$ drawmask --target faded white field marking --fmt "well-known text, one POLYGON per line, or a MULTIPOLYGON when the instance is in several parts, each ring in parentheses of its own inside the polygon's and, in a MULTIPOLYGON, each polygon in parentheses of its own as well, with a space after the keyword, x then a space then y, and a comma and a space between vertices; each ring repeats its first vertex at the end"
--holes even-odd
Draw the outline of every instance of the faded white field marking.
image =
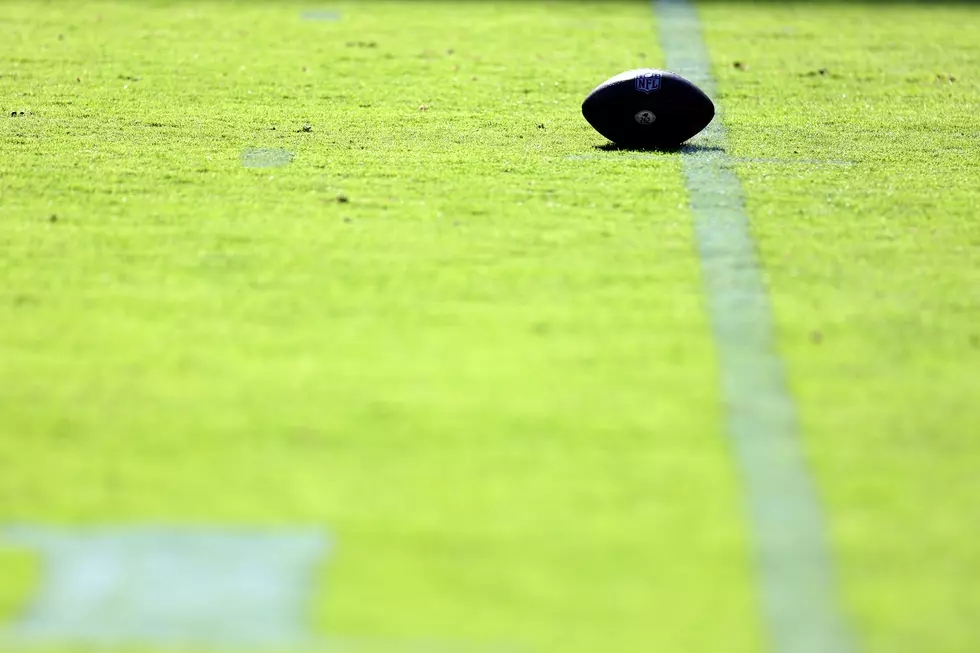
POLYGON ((285 647, 301 645, 312 638, 306 619, 318 566, 330 547, 326 537, 314 530, 273 531, 206 528, 181 529, 155 527, 71 529, 20 526, 0 530, 1 542, 38 553, 42 571, 41 584, 25 610, 2 634, 5 641, 20 644, 45 645, 126 646, 131 645, 285 647))
POLYGON ((0 529, 0 545, 36 554, 41 570, 39 586, 10 624, 0 624, 0 651, 47 651, 54 647, 100 651, 143 649, 165 652, 256 653, 521 653, 520 649, 509 645, 434 639, 403 640, 369 637, 323 637, 314 632, 309 621, 318 573, 334 545, 319 530, 180 527, 102 527, 60 528, 22 525, 0 529))
MULTIPOLYGON (((743 192, 726 149, 726 138, 720 114, 691 147, 680 149, 694 220, 704 286, 718 353, 722 394, 727 412, 727 428, 741 472, 759 576, 762 610, 771 651, 778 653, 850 653, 855 648, 839 607, 834 565, 828 547, 822 511, 801 447, 796 409, 786 383, 784 366, 776 350, 772 311, 745 208, 743 192)), ((717 97, 696 9, 684 0, 653 0, 668 68, 690 79, 711 96, 717 97)))
POLYGON ((806 159, 761 158, 728 158, 729 162, 734 163, 764 164, 777 165, 795 165, 818 166, 851 166, 856 164, 856 161, 834 160, 806 159))
MULTIPOLYGON (((734 158, 728 157, 724 165, 730 166, 736 163, 742 163, 787 166, 848 166, 855 165, 855 161, 807 159, 759 158, 734 158)), ((672 153, 666 151, 661 153, 653 153, 631 152, 616 154, 592 154, 570 155, 563 157, 567 160, 583 160, 616 161, 642 159, 664 159, 672 153)), ((678 151, 683 153, 685 148, 681 147, 678 151)))
POLYGON ((301 18, 304 20, 321 21, 335 21, 340 20, 341 15, 338 11, 324 10, 308 10, 301 13, 301 18))
POLYGON ((242 155, 242 166, 252 168, 262 168, 281 167, 287 165, 293 160, 295 155, 288 150, 276 148, 251 148, 245 150, 242 155))

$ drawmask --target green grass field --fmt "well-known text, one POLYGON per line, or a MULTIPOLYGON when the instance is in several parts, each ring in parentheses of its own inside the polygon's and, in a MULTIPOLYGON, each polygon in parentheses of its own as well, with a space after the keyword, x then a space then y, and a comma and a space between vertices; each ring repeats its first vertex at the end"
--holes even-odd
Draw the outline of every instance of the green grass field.
MULTIPOLYGON (((648 2, 336 2, 339 20, 303 20, 310 5, 269 2, 0 2, 0 524, 143 524, 320 526, 336 537, 337 549, 322 572, 314 618, 322 635, 398 648, 434 640, 538 653, 660 652, 763 653, 766 642, 740 480, 724 430, 715 347, 705 308, 688 196, 678 153, 608 151, 578 111, 592 87, 623 69, 664 64, 648 2), (243 167, 244 152, 260 147, 291 151, 288 166, 243 167)), ((731 145, 775 313, 779 339, 840 577, 841 605, 863 653, 970 653, 980 650, 980 546, 980 133, 980 4, 742 3, 718 1, 698 5, 731 145)), ((16 618, 38 580, 37 559, 10 545, 0 549, 0 620, 16 618)))

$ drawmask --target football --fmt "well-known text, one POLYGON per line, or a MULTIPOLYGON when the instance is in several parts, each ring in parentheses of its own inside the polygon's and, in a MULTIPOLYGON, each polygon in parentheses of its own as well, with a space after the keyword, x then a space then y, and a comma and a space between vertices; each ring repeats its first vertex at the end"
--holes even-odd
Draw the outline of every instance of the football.
POLYGON ((693 83, 674 73, 656 69, 638 69, 622 73, 604 82, 589 94, 582 106, 583 115, 590 125, 603 136, 621 147, 641 149, 667 148, 679 145, 704 129, 714 117, 714 105, 705 93, 693 83))

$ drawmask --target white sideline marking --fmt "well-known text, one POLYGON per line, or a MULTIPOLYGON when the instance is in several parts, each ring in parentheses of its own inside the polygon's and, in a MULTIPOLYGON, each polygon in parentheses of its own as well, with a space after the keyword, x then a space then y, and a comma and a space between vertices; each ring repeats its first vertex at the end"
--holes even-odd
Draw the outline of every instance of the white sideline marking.
MULTIPOLYGON (((717 116, 694 145, 680 150, 694 218, 704 286, 719 359, 721 389, 727 412, 727 428, 741 472, 759 576, 762 610, 771 649, 774 653, 850 653, 855 648, 838 606, 834 565, 827 544, 822 512, 801 447, 795 406, 786 384, 784 366, 776 351, 772 312, 744 205, 744 195, 729 156, 721 116, 717 116)), ((687 0, 653 0, 668 68, 690 79, 712 97, 718 97, 696 10, 687 0)))

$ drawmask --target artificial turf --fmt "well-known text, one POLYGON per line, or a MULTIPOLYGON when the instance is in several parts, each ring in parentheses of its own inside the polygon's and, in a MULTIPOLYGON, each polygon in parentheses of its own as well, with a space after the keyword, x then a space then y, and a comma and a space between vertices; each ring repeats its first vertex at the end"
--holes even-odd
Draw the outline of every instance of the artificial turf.
MULTIPOLYGON (((268 2, 161 3, 0 2, 0 422, 0 523, 321 526, 338 541, 320 581, 314 621, 323 635, 398 650, 415 642, 480 643, 528 652, 665 651, 752 653, 765 649, 738 477, 725 436, 686 191, 677 154, 610 151, 579 115, 579 102, 593 86, 622 69, 663 64, 649 3, 334 3, 339 20, 304 20, 306 5, 268 2), (282 167, 246 168, 242 156, 256 148, 288 150, 294 158, 282 167)), ((980 321, 978 115, 980 10, 971 5, 707 3, 700 8, 729 135, 773 301, 780 340, 841 575, 842 605, 868 653, 975 651, 980 553, 970 540, 978 514, 980 321)), ((13 618, 29 594, 37 564, 18 550, 0 553, 0 609, 13 618)))

